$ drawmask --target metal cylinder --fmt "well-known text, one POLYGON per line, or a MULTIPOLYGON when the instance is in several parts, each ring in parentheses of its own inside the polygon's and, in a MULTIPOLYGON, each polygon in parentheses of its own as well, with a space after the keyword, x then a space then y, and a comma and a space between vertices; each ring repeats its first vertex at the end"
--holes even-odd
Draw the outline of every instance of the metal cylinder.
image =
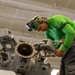
POLYGON ((20 57, 25 58, 30 58, 34 56, 35 52, 35 48, 30 44, 25 42, 22 42, 18 44, 15 51, 16 51, 16 52, 20 57))

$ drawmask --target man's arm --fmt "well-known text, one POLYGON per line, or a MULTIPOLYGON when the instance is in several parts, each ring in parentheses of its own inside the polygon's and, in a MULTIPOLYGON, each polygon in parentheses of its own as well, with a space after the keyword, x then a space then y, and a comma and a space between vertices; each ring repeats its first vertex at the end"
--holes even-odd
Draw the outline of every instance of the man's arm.
POLYGON ((74 39, 75 35, 75 31, 71 26, 70 24, 67 24, 63 29, 62 31, 64 32, 66 36, 65 35, 65 40, 62 46, 61 50, 63 51, 67 51, 68 49, 71 45, 74 39))
POLYGON ((53 23, 55 23, 57 27, 61 25, 59 25, 61 22, 64 23, 68 21, 69 22, 69 24, 66 24, 63 28, 62 31, 65 33, 65 40, 64 40, 64 43, 62 44, 62 47, 59 49, 55 51, 56 56, 59 56, 60 57, 63 56, 64 52, 66 52, 70 47, 71 46, 75 36, 75 30, 72 28, 73 25, 70 25, 70 24, 73 24, 71 20, 69 21, 65 19, 65 17, 64 18, 60 16, 57 16, 54 18, 54 20, 53 20, 54 22, 53 23), (71 23, 70 23, 71 22, 71 23))

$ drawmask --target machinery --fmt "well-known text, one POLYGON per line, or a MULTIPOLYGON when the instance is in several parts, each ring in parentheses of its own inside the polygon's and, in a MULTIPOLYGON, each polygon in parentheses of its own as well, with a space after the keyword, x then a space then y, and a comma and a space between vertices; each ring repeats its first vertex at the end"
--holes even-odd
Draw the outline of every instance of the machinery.
POLYGON ((1 37, 0 38, 0 43, 2 47, 0 50, 0 69, 3 70, 8 70, 13 71, 17 74, 15 75, 43 75, 41 74, 46 75, 52 75, 50 74, 51 72, 51 67, 50 63, 47 63, 46 60, 48 57, 54 57, 54 53, 53 53, 55 49, 51 49, 55 47, 51 47, 50 44, 49 40, 42 40, 42 42, 40 43, 36 43, 32 45, 31 44, 24 41, 20 41, 19 43, 16 43, 15 39, 9 36, 3 36, 1 37))

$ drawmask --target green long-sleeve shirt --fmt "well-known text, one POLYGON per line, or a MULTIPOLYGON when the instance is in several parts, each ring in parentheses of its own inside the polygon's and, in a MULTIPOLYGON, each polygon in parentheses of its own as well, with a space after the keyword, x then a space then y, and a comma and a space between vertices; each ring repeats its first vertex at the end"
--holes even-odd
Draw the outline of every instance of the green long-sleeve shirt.
MULTIPOLYGON (((62 51, 67 51, 69 47, 70 47, 75 37, 75 23, 70 19, 62 15, 56 15, 49 18, 48 18, 48 27, 49 27, 48 31, 47 30, 45 34, 46 34, 46 37, 47 39, 51 39, 51 40, 61 40, 61 39, 65 39, 65 40, 61 48, 62 51), (62 23, 65 23, 68 22, 68 24, 65 25, 61 30, 58 29, 56 29, 61 27, 62 23), (56 27, 58 27, 56 28, 56 27)), ((57 48, 60 43, 55 43, 55 45, 57 48)))

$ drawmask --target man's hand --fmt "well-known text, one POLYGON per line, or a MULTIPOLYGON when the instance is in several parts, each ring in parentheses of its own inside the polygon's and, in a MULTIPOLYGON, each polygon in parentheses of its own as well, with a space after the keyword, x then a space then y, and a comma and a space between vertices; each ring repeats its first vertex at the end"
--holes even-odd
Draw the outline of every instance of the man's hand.
POLYGON ((65 40, 66 39, 62 39, 63 40, 59 40, 61 41, 59 42, 63 44, 65 40))
POLYGON ((64 53, 64 51, 58 49, 58 50, 55 51, 55 55, 59 57, 62 57, 64 53))

